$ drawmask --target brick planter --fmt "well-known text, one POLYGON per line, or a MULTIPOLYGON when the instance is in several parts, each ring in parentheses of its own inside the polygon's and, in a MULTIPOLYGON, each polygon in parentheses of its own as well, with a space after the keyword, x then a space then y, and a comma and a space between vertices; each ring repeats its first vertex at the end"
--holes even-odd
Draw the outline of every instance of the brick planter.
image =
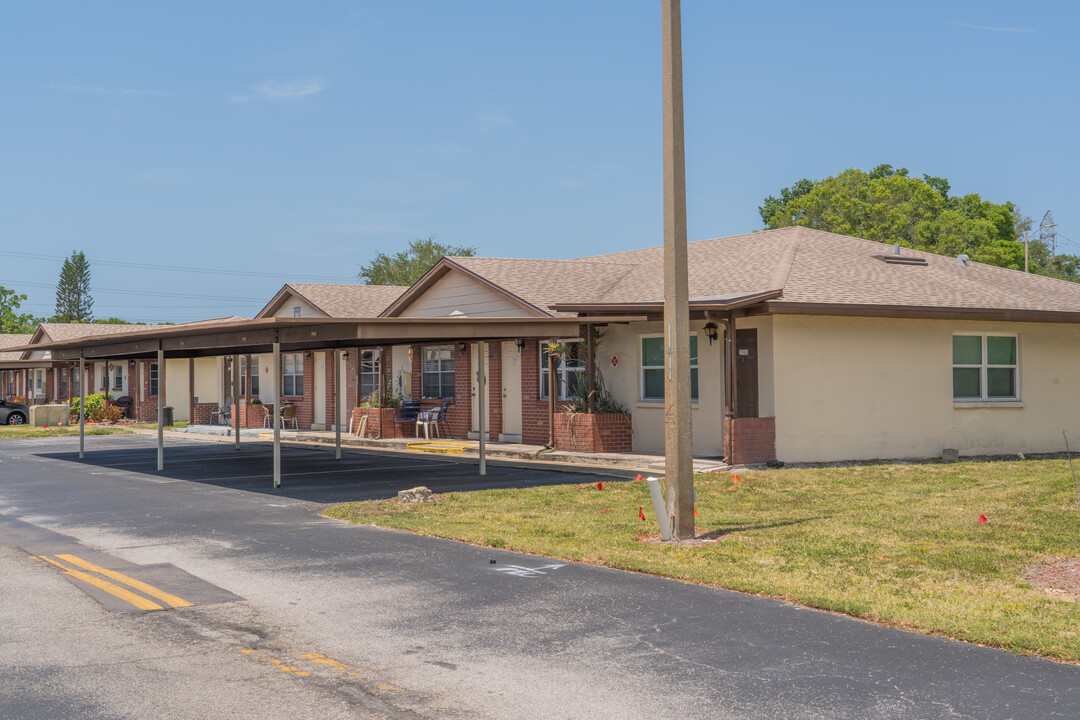
POLYGON ((567 413, 556 413, 554 417, 555 421, 555 445, 557 450, 596 453, 630 452, 632 448, 632 424, 630 414, 611 413, 607 414, 567 413))
POLYGON ((393 421, 398 411, 393 408, 369 408, 355 407, 353 413, 353 432, 357 431, 362 417, 367 416, 367 424, 364 437, 383 438, 390 438, 394 436, 395 430, 393 421))
POLYGON ((734 465, 759 464, 776 460, 775 437, 775 417, 759 418, 730 418, 725 418, 724 427, 725 433, 724 442, 726 453, 730 463, 734 465))

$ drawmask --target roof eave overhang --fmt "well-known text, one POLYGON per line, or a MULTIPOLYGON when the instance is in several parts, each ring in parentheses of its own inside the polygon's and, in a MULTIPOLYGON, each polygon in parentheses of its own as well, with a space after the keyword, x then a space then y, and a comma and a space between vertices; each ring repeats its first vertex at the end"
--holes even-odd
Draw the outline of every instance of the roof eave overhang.
POLYGON ((779 314, 928 319, 1060 323, 1080 323, 1080 312, 1019 309, 940 307, 893 305, 821 303, 808 303, 777 301, 769 301, 758 307, 751 308, 748 314, 779 314))
MULTIPOLYGON (((425 318, 363 318, 351 319, 307 318, 268 318, 207 326, 197 329, 179 327, 36 345, 34 350, 49 350, 54 361, 109 358, 154 358, 160 349, 169 358, 185 358, 269 352, 277 342, 282 351, 291 352, 312 349, 327 349, 377 345, 557 337, 566 335, 567 327, 576 327, 582 320, 573 317, 513 318, 474 318, 429 317, 425 318)), ((640 316, 600 317, 603 322, 630 322, 646 319, 640 316)))
MULTIPOLYGON (((653 318, 663 314, 665 304, 661 301, 653 302, 619 303, 559 303, 549 306, 552 311, 575 313, 583 317, 589 317, 591 322, 597 321, 589 316, 600 314, 614 316, 625 314, 643 315, 653 318)), ((707 314, 723 313, 755 306, 781 296, 782 290, 770 290, 722 299, 689 300, 689 310, 692 317, 703 317, 707 314)))

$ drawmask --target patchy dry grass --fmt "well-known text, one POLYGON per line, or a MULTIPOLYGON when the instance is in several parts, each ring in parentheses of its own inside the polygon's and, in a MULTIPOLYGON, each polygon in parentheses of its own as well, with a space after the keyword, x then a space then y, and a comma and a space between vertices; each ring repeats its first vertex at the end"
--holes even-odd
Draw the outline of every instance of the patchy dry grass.
POLYGON ((895 465, 773 470, 741 474, 737 486, 729 474, 696 475, 698 534, 718 541, 698 546, 666 546, 638 541, 655 530, 646 483, 605 481, 603 492, 588 484, 444 494, 435 503, 360 502, 329 508, 325 516, 472 543, 651 574, 789 600, 802 605, 845 613, 884 624, 1071 662, 1080 662, 1080 604, 1033 587, 1021 576, 1025 566, 1047 559, 1080 556, 1080 515, 1067 462, 1059 460, 1013 462, 895 465), (644 508, 648 522, 640 521, 638 508, 644 508), (989 523, 976 524, 981 512, 989 523))
MULTIPOLYGON (((131 427, 140 429, 157 430, 157 422, 152 423, 135 423, 131 425, 131 427)), ((187 421, 178 421, 171 425, 164 426, 165 430, 176 428, 185 428, 189 425, 187 421)))
MULTIPOLYGON (((14 438, 35 438, 44 437, 79 436, 78 426, 40 427, 35 427, 24 425, 18 426, 0 426, 0 440, 14 438)), ((130 433, 125 428, 94 426, 86 426, 85 435, 98 435, 121 434, 130 433)))

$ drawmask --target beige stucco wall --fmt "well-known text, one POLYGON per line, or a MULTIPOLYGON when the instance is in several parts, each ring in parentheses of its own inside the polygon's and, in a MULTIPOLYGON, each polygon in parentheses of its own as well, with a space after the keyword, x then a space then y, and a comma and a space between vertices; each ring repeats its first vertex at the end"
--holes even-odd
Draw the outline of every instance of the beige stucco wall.
POLYGON ((775 397, 778 459, 786 461, 823 461, 854 459, 939 457, 943 448, 955 448, 966 455, 1064 451, 1061 430, 1065 429, 1080 439, 1080 325, 786 316, 774 316, 775 397), (952 393, 952 335, 956 332, 1018 334, 1020 402, 995 406, 971 402, 958 408, 952 393))
POLYGON ((275 317, 295 317, 295 308, 300 307, 300 317, 325 317, 323 314, 315 310, 310 304, 290 293, 287 296, 280 308, 272 315, 275 317))
POLYGON ((471 317, 532 317, 533 314, 524 309, 520 305, 475 279, 456 270, 451 270, 438 280, 400 314, 403 317, 433 317, 446 316, 456 312, 471 317))

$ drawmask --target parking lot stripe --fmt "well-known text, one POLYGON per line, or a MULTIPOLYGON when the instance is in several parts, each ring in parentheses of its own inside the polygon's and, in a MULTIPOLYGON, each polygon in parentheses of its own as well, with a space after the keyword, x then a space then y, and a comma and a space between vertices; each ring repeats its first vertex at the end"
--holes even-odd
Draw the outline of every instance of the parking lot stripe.
POLYGON ((162 606, 105 580, 81 571, 69 568, 61 563, 44 556, 39 556, 40 559, 62 569, 65 573, 94 586, 132 605, 141 610, 164 610, 162 606))
POLYGON ((107 577, 111 579, 129 586, 159 600, 163 601, 175 608, 192 606, 192 603, 158 588, 113 570, 104 568, 73 555, 62 554, 55 557, 75 565, 107 577))

